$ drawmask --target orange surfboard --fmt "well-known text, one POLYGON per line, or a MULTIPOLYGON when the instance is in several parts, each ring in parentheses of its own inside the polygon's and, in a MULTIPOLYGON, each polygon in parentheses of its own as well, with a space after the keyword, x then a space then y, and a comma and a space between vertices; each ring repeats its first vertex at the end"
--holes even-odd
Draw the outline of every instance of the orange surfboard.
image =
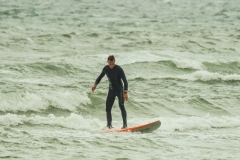
POLYGON ((105 132, 137 132, 148 133, 153 131, 159 128, 161 124, 160 120, 159 120, 145 124, 140 125, 128 128, 122 129, 113 129, 115 128, 110 129, 106 128, 102 130, 105 132))

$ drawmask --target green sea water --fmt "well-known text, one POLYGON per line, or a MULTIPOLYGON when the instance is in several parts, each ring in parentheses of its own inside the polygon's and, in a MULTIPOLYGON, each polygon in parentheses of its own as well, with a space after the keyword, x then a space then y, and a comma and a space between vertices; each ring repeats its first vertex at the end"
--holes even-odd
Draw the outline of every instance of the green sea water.
MULTIPOLYGON (((54 0, 42 1, 18 0, 12 1, 0 0, 0 130, 0 159, 140 159, 239 159, 240 140, 240 96, 239 92, 240 88, 240 2, 223 0, 212 1, 206 0, 201 1, 179 0, 125 0, 121 1, 93 0, 54 0), (106 126, 105 104, 108 88, 108 82, 105 76, 94 93, 91 88, 102 69, 107 63, 107 58, 111 53, 116 57, 116 63, 123 68, 129 83, 129 99, 125 104, 128 116, 128 127, 158 120, 163 123, 160 128, 152 133, 145 134, 139 133, 104 133, 100 131, 106 126)), ((113 126, 119 129, 122 125, 121 113, 116 99, 112 112, 113 118, 113 126)))

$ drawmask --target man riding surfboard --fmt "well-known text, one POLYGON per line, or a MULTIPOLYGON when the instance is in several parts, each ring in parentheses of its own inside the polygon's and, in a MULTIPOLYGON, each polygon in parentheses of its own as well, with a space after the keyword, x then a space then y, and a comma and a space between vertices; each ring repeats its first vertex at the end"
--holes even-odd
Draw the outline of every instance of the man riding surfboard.
POLYGON ((107 75, 109 83, 109 88, 108 95, 106 101, 106 108, 107 126, 108 128, 112 128, 112 121, 111 110, 116 96, 118 97, 119 107, 120 108, 123 122, 123 126, 122 129, 127 128, 127 115, 126 110, 124 105, 124 101, 128 100, 128 83, 125 74, 123 70, 120 66, 115 64, 115 57, 112 55, 111 54, 108 58, 107 63, 108 61, 108 65, 105 66, 102 71, 98 78, 96 79, 95 83, 92 88, 92 91, 94 91, 101 80, 105 75, 107 75))

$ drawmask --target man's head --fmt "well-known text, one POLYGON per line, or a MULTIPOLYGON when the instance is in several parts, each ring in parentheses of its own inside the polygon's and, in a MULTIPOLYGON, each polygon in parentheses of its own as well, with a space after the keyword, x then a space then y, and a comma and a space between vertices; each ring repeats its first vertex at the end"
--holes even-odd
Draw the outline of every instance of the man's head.
POLYGON ((107 60, 109 66, 111 69, 114 68, 115 64, 115 57, 112 55, 111 54, 108 58, 108 62, 107 60))

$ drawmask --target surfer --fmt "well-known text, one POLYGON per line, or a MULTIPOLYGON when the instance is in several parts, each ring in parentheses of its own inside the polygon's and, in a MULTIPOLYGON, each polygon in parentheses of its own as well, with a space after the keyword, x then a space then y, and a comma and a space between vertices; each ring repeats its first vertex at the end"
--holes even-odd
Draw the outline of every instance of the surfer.
POLYGON ((122 129, 125 128, 127 128, 127 114, 124 105, 124 101, 128 100, 128 82, 127 82, 125 74, 123 70, 120 66, 115 64, 115 57, 112 55, 111 54, 108 58, 107 63, 108 61, 108 65, 105 66, 102 71, 98 78, 96 79, 95 83, 92 88, 92 91, 94 91, 101 80, 106 74, 109 82, 109 88, 108 95, 106 101, 106 108, 107 126, 108 128, 112 128, 112 121, 111 110, 116 96, 118 97, 119 107, 121 109, 121 113, 123 122, 123 126, 122 129), (123 85, 124 82, 124 87, 123 85), (123 84, 122 82, 123 80, 123 84))

